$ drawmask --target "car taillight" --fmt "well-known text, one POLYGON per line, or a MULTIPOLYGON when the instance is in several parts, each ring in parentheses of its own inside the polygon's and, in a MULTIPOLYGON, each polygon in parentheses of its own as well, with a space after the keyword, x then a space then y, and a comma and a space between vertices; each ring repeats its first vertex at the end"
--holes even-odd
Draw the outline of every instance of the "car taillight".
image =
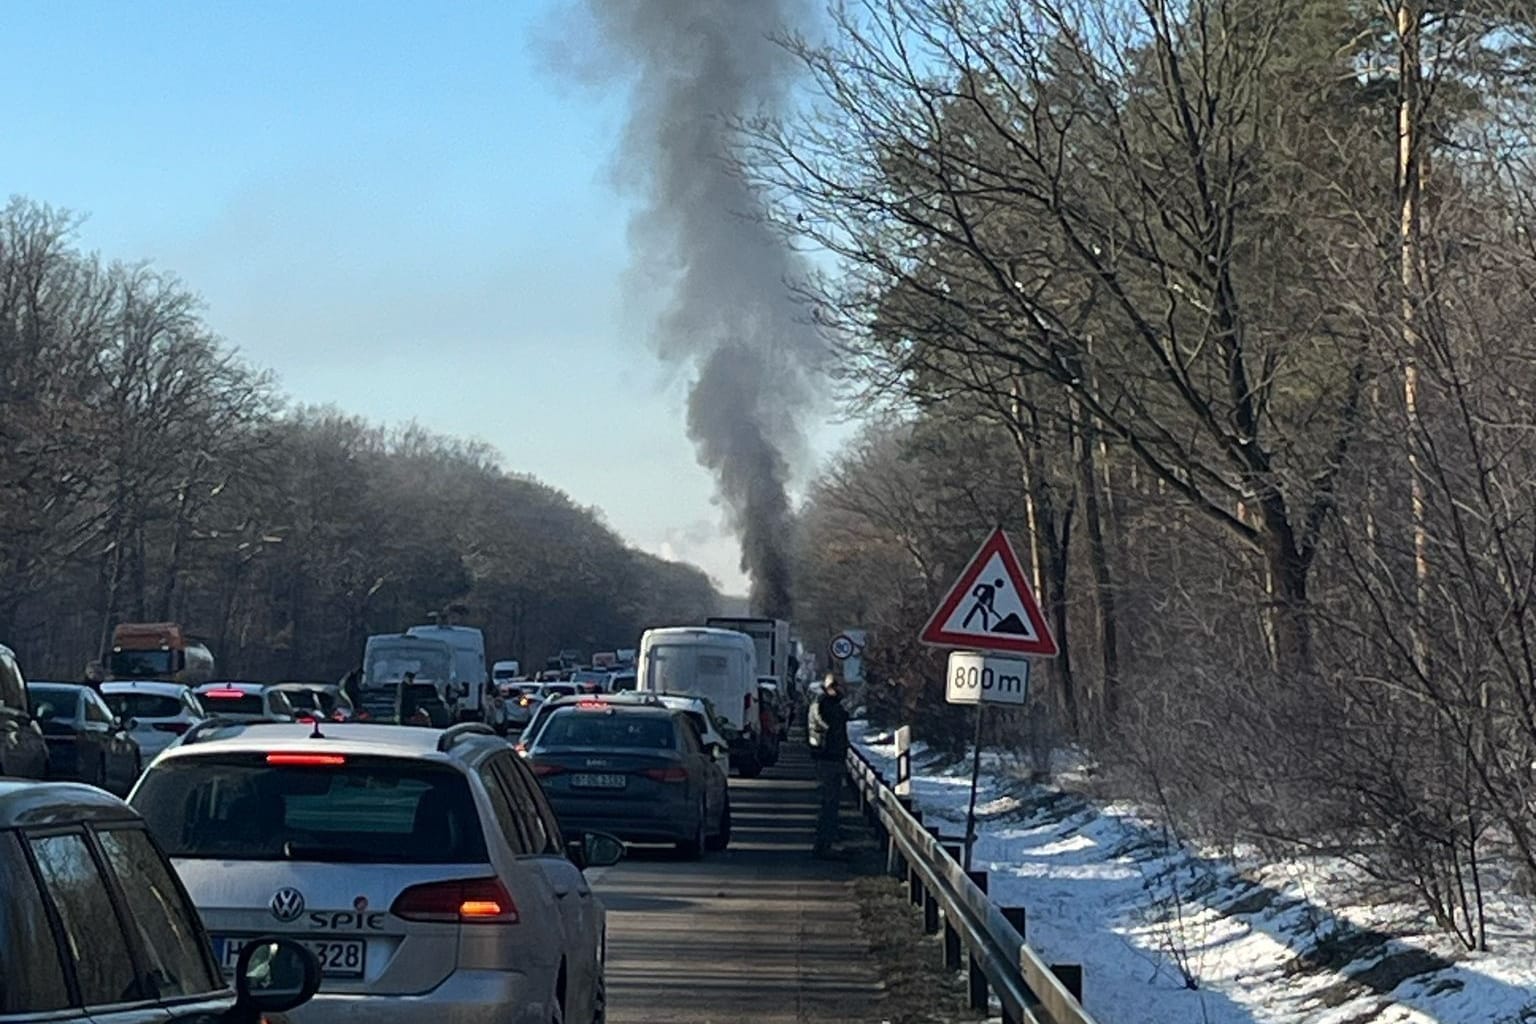
POLYGON ((161 722, 152 724, 152 728, 157 731, 161 731, 178 735, 185 734, 189 728, 189 723, 177 721, 171 722, 161 722))
POLYGON ((567 769, 561 765, 546 763, 535 762, 530 765, 531 770, 535 776, 544 777, 564 773, 567 769))
POLYGON ((646 778, 665 783, 679 783, 686 782, 688 778, 687 770, 681 766, 674 765, 663 768, 656 768, 646 769, 643 773, 646 778))
POLYGON ((334 722, 345 722, 347 719, 346 713, 340 710, 336 710, 331 713, 330 720, 334 722))
POLYGON ((238 699, 247 695, 242 691, 235 689, 217 689, 204 692, 201 696, 217 699, 238 699))
POLYGON ((265 758, 267 765, 278 766, 329 767, 346 765, 346 756, 337 754, 275 753, 269 753, 265 758))
POLYGON ((391 913, 404 920, 420 922, 514 924, 520 921, 518 909, 510 894, 498 878, 483 878, 429 883, 412 886, 403 891, 391 906, 391 913))

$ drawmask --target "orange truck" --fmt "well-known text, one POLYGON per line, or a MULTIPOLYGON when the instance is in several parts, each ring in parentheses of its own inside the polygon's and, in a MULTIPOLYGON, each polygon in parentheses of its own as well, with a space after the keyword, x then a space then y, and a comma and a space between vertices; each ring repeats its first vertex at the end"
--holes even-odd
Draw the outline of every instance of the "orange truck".
POLYGON ((214 660, 208 647, 202 642, 187 635, 178 623, 160 622, 156 623, 120 623, 114 628, 111 649, 106 659, 106 676, 112 680, 159 680, 177 682, 192 686, 208 681, 213 676, 214 660))

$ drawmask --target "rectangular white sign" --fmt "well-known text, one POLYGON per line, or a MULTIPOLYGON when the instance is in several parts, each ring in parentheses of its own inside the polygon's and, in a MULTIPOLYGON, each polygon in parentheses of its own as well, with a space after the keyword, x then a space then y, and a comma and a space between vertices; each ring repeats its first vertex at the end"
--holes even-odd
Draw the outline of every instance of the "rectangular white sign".
POLYGON ((967 704, 988 703, 1022 705, 1027 701, 1030 662, 1026 660, 979 653, 958 651, 949 654, 946 693, 948 703, 967 704))

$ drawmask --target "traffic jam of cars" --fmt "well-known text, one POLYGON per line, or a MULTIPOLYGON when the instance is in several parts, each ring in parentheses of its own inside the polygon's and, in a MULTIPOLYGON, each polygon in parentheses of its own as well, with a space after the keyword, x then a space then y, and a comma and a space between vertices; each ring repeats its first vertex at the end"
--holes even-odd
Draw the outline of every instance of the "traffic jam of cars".
POLYGON ((220 680, 208 648, 172 623, 124 623, 83 682, 27 680, 13 651, 0 649, 0 1017, 132 1021, 211 1015, 234 1024, 410 1021, 430 1012, 465 1024, 604 1020, 607 918, 585 872, 619 863, 630 846, 655 847, 683 862, 727 849, 733 833, 729 775, 753 778, 776 761, 801 689, 799 650, 782 620, 722 619, 646 631, 634 650, 562 655, 527 675, 516 662, 486 663, 480 629, 436 623, 369 638, 360 667, 339 682, 220 680))

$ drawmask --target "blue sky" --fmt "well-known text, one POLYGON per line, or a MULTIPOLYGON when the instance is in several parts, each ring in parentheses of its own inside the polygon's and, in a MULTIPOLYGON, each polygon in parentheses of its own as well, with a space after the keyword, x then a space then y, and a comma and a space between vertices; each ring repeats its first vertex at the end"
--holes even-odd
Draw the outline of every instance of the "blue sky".
MULTIPOLYGON (((723 534, 709 474, 697 467, 682 425, 687 380, 652 356, 644 321, 622 305, 627 207, 611 189, 606 170, 625 110, 623 92, 578 88, 550 72, 547 39, 562 0, 504 0, 498 3, 271 2, 125 3, 53 1, 6 5, 7 56, 0 64, 0 94, 10 96, 0 189, 88 214, 81 242, 110 258, 148 261, 180 275, 206 299, 208 322, 302 403, 329 403, 386 423, 414 419, 435 430, 484 439, 503 451, 507 468, 530 473, 603 510, 611 525, 644 549, 695 561, 733 592, 742 588, 733 539, 723 534)), ((813 449, 824 453, 848 430, 828 423, 813 430, 813 449)))

